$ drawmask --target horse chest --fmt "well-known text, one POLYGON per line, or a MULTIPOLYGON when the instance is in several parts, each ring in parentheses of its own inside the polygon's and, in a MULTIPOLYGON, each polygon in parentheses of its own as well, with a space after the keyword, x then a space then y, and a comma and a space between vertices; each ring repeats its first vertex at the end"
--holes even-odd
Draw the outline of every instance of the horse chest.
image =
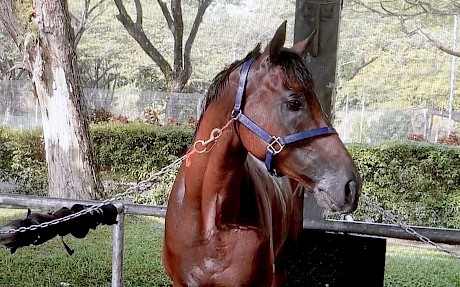
POLYGON ((183 261, 184 272, 183 277, 180 281, 186 282, 186 286, 269 286, 272 279, 273 267, 273 258, 271 248, 270 236, 261 232, 259 229, 243 227, 233 227, 216 231, 210 239, 204 242, 195 243, 188 251, 187 259, 183 261))

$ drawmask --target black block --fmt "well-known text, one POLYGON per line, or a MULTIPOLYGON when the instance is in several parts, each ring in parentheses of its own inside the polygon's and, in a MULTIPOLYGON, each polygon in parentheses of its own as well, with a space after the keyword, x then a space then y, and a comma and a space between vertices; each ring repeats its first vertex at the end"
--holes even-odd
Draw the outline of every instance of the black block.
POLYGON ((285 286, 294 287, 306 286, 311 287, 365 287, 377 287, 384 286, 384 275, 386 244, 386 239, 365 236, 349 235, 309 230, 303 230, 300 246, 296 255, 289 260, 288 267, 287 282, 285 286))

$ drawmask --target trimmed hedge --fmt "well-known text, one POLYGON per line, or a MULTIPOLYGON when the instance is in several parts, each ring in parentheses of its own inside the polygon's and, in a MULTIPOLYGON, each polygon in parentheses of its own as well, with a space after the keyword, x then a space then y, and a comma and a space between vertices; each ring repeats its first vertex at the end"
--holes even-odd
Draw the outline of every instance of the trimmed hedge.
MULTIPOLYGON (((371 198, 376 198, 385 209, 397 213, 408 223, 420 225, 460 228, 460 149, 446 146, 409 142, 397 142, 374 145, 362 144, 355 144, 347 146, 363 177, 364 183, 363 192, 371 198)), ((101 175, 107 178, 115 178, 119 181, 144 180, 152 171, 157 171, 183 154, 191 142, 193 130, 185 126, 172 126, 162 127, 141 123, 135 124, 112 123, 92 125, 90 131, 95 153, 95 160, 101 175)), ((42 194, 46 189, 46 167, 40 131, 26 132, 16 132, 3 128, 0 132, 0 179, 15 179, 23 183, 26 188, 21 188, 21 193, 32 194, 42 194)), ((174 177, 173 172, 162 179, 151 198, 139 197, 136 201, 150 203, 163 203, 174 177)), ((386 221, 375 209, 361 201, 355 217, 367 221, 386 221)))
POLYGON ((97 167, 102 172, 112 174, 123 180, 141 180, 146 178, 149 173, 159 170, 178 157, 183 155, 190 143, 193 135, 193 130, 186 126, 167 126, 163 127, 142 123, 131 123, 127 124, 121 123, 102 124, 92 125, 90 129, 97 167))
MULTIPOLYGON (((407 141, 376 144, 375 145, 361 144, 348 145, 348 148, 354 159, 362 175, 364 183, 363 192, 371 198, 376 198, 384 208, 397 214, 408 223, 421 225, 460 228, 460 148, 423 143, 411 142, 407 141)), ((355 216, 362 220, 375 221, 386 221, 373 208, 369 208, 365 201, 360 201, 360 205, 355 216)))
POLYGON ((43 138, 40 130, 24 131, 13 130, 3 127, 0 130, 0 181, 14 182, 16 187, 15 191, 27 194, 41 195, 45 195, 47 191, 47 170, 43 138))

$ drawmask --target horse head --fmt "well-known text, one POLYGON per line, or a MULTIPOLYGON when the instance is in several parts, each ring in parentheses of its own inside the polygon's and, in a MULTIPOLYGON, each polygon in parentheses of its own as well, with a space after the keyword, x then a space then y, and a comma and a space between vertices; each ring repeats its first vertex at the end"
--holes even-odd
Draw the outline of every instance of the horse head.
POLYGON ((355 164, 323 111, 315 93, 311 74, 302 59, 314 37, 314 33, 304 40, 289 48, 284 48, 286 29, 286 21, 278 29, 264 52, 246 62, 238 75, 234 75, 232 81, 238 80, 239 85, 236 103, 232 115, 235 120, 240 139, 247 151, 266 163, 267 168, 297 181, 313 192, 320 206, 334 211, 349 212, 356 210, 361 187, 361 180, 355 164), (242 99, 237 100, 240 92, 242 99))

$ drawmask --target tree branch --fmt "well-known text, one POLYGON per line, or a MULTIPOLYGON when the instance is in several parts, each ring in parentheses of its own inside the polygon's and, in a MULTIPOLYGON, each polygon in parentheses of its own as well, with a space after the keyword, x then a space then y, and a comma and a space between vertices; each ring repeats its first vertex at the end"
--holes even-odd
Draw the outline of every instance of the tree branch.
POLYGON ((136 8, 136 24, 141 25, 142 27, 143 23, 143 14, 142 5, 139 0, 134 0, 136 8))
MULTIPOLYGON (((89 17, 99 5, 100 5, 107 0, 101 0, 91 7, 90 8, 90 4, 91 0, 85 0, 85 7, 82 12, 81 15, 80 19, 71 14, 71 17, 77 22, 77 26, 74 29, 75 39, 74 43, 74 47, 75 49, 78 45, 84 32, 88 29, 89 22, 89 17)), ((93 17, 92 21, 99 16, 102 12, 93 17)))
POLYGON ((402 32, 409 36, 409 37, 418 34, 421 36, 432 45, 443 52, 456 57, 460 57, 460 52, 452 49, 448 48, 438 41, 432 38, 427 34, 420 28, 417 28, 413 30, 409 31, 405 25, 405 21, 401 19, 400 20, 401 28, 402 32))
POLYGON ((157 0, 158 3, 167 22, 168 27, 171 32, 174 33, 174 25, 173 20, 169 11, 167 7, 166 3, 161 0, 157 0))
POLYGON ((203 17, 208 7, 212 2, 212 0, 201 0, 198 10, 193 23, 192 28, 189 35, 185 45, 184 56, 184 76, 183 80, 185 81, 183 84, 185 85, 186 82, 190 77, 192 72, 191 55, 191 50, 195 39, 199 29, 200 24, 202 23, 203 17))
POLYGON ((369 60, 364 62, 360 65, 356 67, 353 70, 350 76, 346 78, 346 81, 350 81, 351 80, 363 69, 369 65, 377 59, 379 58, 378 56, 374 56, 369 60))
POLYGON ((411 0, 405 0, 405 2, 409 5, 411 9, 416 9, 418 8, 422 10, 424 14, 442 15, 447 16, 457 15, 460 11, 459 10, 458 2, 452 1, 451 2, 452 8, 438 9, 434 7, 433 7, 432 3, 424 1, 418 0, 415 1, 411 0))
POLYGON ((98 71, 102 70, 102 73, 101 72, 100 76, 98 72, 96 73, 97 75, 95 79, 91 81, 91 87, 96 88, 105 86, 108 83, 112 81, 119 76, 116 74, 106 77, 110 70, 116 66, 116 64, 112 64, 102 69, 100 60, 95 69, 98 71))
MULTIPOLYGON (((382 16, 403 17, 410 18, 426 14, 438 15, 442 15, 446 16, 451 15, 456 15, 460 14, 460 4, 456 1, 450 1, 449 4, 451 5, 444 5, 444 9, 433 7, 432 3, 426 1, 418 0, 403 0, 407 4, 405 8, 390 8, 391 3, 395 3, 395 1, 378 0, 380 1, 373 3, 379 5, 380 9, 374 7, 366 3, 362 0, 351 0, 351 3, 361 6, 368 10, 378 14, 382 16)), ((431 1, 435 4, 437 2, 431 1)))
MULTIPOLYGON (((181 4, 181 0, 171 0, 171 11, 174 23, 174 30, 173 34, 174 40, 174 69, 177 76, 181 75, 184 69, 183 62, 183 37, 184 29, 182 13, 181 4)), ((177 89, 179 87, 173 87, 173 89, 177 89)))
MULTIPOLYGON (((390 16, 401 17, 415 17, 424 14, 426 14, 427 13, 423 11, 411 13, 404 13, 397 11, 391 11, 390 8, 385 7, 384 2, 381 0, 380 0, 379 4, 380 4, 381 9, 385 12, 390 16)), ((411 9, 407 9, 405 10, 409 10, 411 9)))
POLYGON ((26 70, 30 72, 32 71, 31 65, 29 61, 28 43, 35 40, 33 33, 26 33, 26 30, 22 27, 18 18, 14 11, 13 12, 12 0, 5 0, 0 2, 0 20, 18 48, 23 57, 23 61, 14 65, 8 72, 11 73, 13 69, 21 69, 26 70))
POLYGON ((119 74, 114 74, 102 79, 101 79, 95 83, 95 87, 106 87, 106 84, 108 87, 110 83, 116 80, 119 76, 119 74))
POLYGON ((428 41, 435 47, 443 52, 456 57, 460 57, 460 53, 459 51, 455 51, 452 49, 450 49, 443 45, 443 44, 427 35, 423 30, 419 29, 417 29, 418 34, 419 34, 428 41))
MULTIPOLYGON (((359 6, 361 6, 367 10, 377 14, 383 17, 388 17, 388 15, 379 10, 372 7, 373 6, 368 5, 363 2, 359 0, 351 0, 350 2, 355 4, 359 6)), ((361 12, 363 11, 358 11, 355 9, 353 9, 353 11, 357 12, 361 12)))
POLYGON ((387 6, 388 1, 383 0, 379 0, 380 10, 368 5, 361 0, 352 0, 353 3, 363 7, 368 10, 385 17, 392 17, 397 18, 400 22, 402 32, 409 36, 412 36, 417 33, 418 34, 435 47, 443 52, 453 56, 460 57, 460 52, 445 46, 440 42, 426 34, 420 27, 409 31, 404 23, 408 20, 423 15, 432 15, 445 16, 460 15, 460 4, 456 1, 449 1, 450 5, 446 5, 442 8, 437 8, 433 6, 431 2, 419 0, 404 0, 408 7, 404 9, 392 9, 387 6))
POLYGON ((12 0, 2 0, 0 3, 0 20, 4 26, 8 33, 12 38, 18 48, 23 52, 23 41, 25 32, 23 28, 20 24, 19 20, 13 10, 12 4, 12 0))
POLYGON ((161 54, 154 46, 148 38, 145 33, 141 24, 134 23, 125 8, 122 0, 114 0, 115 3, 119 12, 119 14, 115 17, 121 22, 128 32, 136 41, 146 53, 158 66, 162 72, 166 79, 166 81, 170 83, 172 79, 173 72, 171 67, 164 57, 161 54))
POLYGON ((81 39, 82 35, 86 29, 85 28, 88 15, 90 0, 85 0, 85 6, 81 14, 81 18, 79 19, 72 15, 70 16, 73 18, 77 20, 78 25, 77 23, 77 25, 74 29, 75 38, 74 43, 75 50, 78 44, 81 39))
MULTIPOLYGON (((92 14, 93 11, 100 5, 107 0, 101 0, 92 7, 91 7, 88 12, 88 15, 92 14)), ((99 13, 98 15, 100 15, 99 13)))

